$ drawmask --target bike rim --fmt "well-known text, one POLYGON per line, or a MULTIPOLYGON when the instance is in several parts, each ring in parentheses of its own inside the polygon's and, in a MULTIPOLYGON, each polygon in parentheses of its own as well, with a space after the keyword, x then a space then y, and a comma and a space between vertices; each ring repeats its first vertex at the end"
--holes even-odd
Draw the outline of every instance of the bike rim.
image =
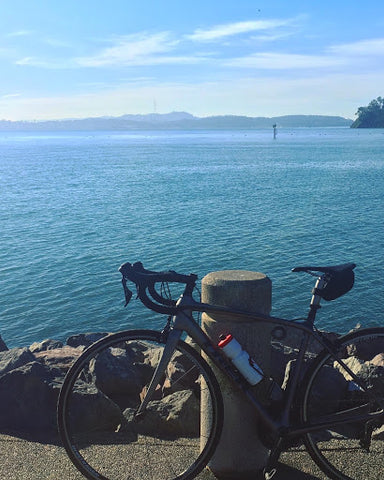
MULTIPOLYGON (((371 412, 378 411, 383 404, 384 394, 384 366, 380 365, 381 359, 380 355, 384 353, 384 329, 372 329, 351 334, 340 340, 340 356, 364 384, 370 387, 377 399, 373 400, 356 385, 346 370, 333 362, 330 354, 323 354, 309 373, 306 390, 303 401, 302 414, 303 421, 314 422, 321 415, 336 415, 349 408, 358 408, 371 412)), ((365 433, 368 426, 367 422, 351 422, 326 429, 305 436, 305 442, 311 456, 322 470, 331 478, 341 480, 361 479, 368 480, 377 480, 382 474, 384 466, 384 428, 382 420, 371 424, 372 432, 365 433)))
POLYGON ((220 400, 213 374, 195 350, 181 342, 176 351, 153 401, 149 405, 147 414, 139 421, 133 417, 148 384, 164 345, 158 332, 140 332, 112 336, 95 344, 75 363, 66 380, 59 402, 59 423, 64 444, 72 461, 79 470, 90 479, 125 480, 164 480, 193 478, 207 463, 216 443, 220 427, 217 414, 220 409, 220 400), (204 416, 199 415, 204 409, 204 416))

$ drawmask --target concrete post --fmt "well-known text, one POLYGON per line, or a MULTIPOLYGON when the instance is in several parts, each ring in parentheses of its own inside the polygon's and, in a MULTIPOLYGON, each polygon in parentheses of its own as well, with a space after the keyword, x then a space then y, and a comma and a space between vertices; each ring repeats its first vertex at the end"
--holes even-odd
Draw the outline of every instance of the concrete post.
MULTIPOLYGON (((258 422, 257 415, 248 401, 241 392, 236 390, 222 374, 213 367, 219 381, 224 401, 224 426, 222 436, 217 449, 208 466, 216 476, 223 478, 227 477, 243 479, 247 476, 253 475, 265 466, 268 456, 268 451, 259 440, 257 428, 258 422)), ((202 279, 202 301, 206 303, 266 314, 270 314, 272 285, 270 279, 262 273, 235 270, 215 272, 209 274, 202 279)), ((222 315, 209 316, 203 313, 202 320, 202 327, 213 342, 217 344, 222 333, 232 333, 242 346, 256 361, 267 375, 270 370, 270 338, 271 328, 267 323, 256 321, 247 321, 235 316, 222 315)), ((204 411, 202 413, 204 425, 204 411)))

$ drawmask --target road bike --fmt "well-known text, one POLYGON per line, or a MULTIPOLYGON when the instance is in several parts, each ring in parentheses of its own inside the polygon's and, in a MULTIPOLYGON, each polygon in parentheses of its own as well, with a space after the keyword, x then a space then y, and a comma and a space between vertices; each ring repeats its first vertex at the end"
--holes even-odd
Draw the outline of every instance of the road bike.
POLYGON ((243 391, 258 415, 262 440, 271 452, 264 470, 264 477, 270 480, 276 471, 280 454, 293 446, 304 445, 315 462, 329 478, 340 480, 369 480, 383 478, 384 464, 384 331, 382 327, 355 330, 345 336, 325 334, 314 326, 321 300, 335 300, 353 287, 355 264, 320 267, 295 267, 293 272, 306 272, 316 277, 307 318, 300 320, 290 320, 221 306, 202 303, 193 298, 197 278, 195 274, 183 275, 174 271, 156 272, 145 269, 141 262, 123 264, 120 269, 127 305, 133 295, 126 283, 135 283, 138 297, 146 307, 166 316, 162 330, 132 330, 107 335, 84 351, 69 370, 60 392, 58 404, 58 426, 65 449, 77 469, 88 479, 109 480, 188 480, 202 475, 219 442, 224 420, 223 401, 218 381, 210 365, 214 365, 232 382, 233 388, 243 391), (270 397, 261 401, 257 385, 251 385, 221 348, 209 339, 193 315, 201 313, 235 315, 246 320, 265 322, 273 325, 282 343, 286 329, 294 329, 298 334, 297 354, 284 389, 271 377, 262 378, 270 397), (172 298, 170 291, 173 284, 183 291, 178 298, 172 298), (308 346, 317 343, 321 352, 314 356, 308 346))

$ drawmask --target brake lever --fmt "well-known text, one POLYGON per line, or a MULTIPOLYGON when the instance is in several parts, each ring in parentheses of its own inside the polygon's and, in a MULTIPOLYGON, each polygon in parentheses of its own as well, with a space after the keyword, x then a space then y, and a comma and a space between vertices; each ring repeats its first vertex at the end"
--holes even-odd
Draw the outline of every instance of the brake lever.
POLYGON ((127 280, 124 276, 122 279, 122 283, 124 291, 125 299, 125 303, 124 307, 126 307, 129 303, 132 297, 133 293, 128 289, 127 284, 127 280))

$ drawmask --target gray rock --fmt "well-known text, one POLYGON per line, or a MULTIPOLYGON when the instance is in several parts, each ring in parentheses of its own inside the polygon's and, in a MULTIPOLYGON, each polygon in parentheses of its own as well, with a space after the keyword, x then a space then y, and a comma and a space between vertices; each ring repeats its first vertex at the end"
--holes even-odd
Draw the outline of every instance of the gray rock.
POLYGON ((1 336, 0 337, 0 352, 3 351, 4 351, 8 350, 8 348, 4 341, 3 340, 1 336))
POLYGON ((54 375, 63 378, 66 373, 70 367, 72 365, 82 352, 84 348, 82 347, 75 348, 67 346, 63 346, 62 348, 51 349, 49 350, 39 351, 34 354, 36 359, 47 367, 54 372, 54 375))
MULTIPOLYGON (((138 433, 150 435, 159 435, 159 431, 163 436, 185 434, 196 437, 199 435, 200 409, 200 405, 196 397, 191 391, 181 390, 167 396, 161 400, 156 400, 149 403, 148 408, 143 418, 135 424, 135 428, 138 433)), ((128 407, 123 413, 128 425, 129 425, 133 418, 134 410, 128 407)))
POLYGON ((81 346, 87 347, 94 343, 100 339, 108 335, 108 333, 104 332, 102 333, 85 333, 74 335, 68 338, 66 342, 68 346, 75 347, 75 348, 81 346))
POLYGON ((90 371, 94 378, 95 385, 106 395, 118 401, 118 396, 122 402, 125 396, 132 397, 136 400, 140 394, 143 383, 149 382, 153 372, 153 368, 150 364, 150 359, 146 360, 142 351, 129 348, 112 348, 104 352, 91 362, 90 367, 90 371))
POLYGON ((10 371, 19 367, 35 360, 35 358, 28 348, 14 348, 6 351, 0 352, 0 376, 5 374, 10 371))
POLYGON ((71 408, 71 418, 75 426, 78 433, 81 432, 100 430, 115 431, 124 419, 121 410, 114 402, 95 387, 91 387, 89 383, 82 384, 77 381, 71 401, 73 401, 73 408, 71 408))
POLYGON ((51 339, 46 339, 40 342, 34 342, 29 348, 29 350, 33 353, 43 351, 60 348, 64 345, 61 341, 59 341, 51 339))
POLYGON ((56 429, 56 415, 55 415, 59 386, 55 381, 50 370, 39 362, 34 361, 8 372, 0 378, 0 425, 1 429, 10 429, 23 432, 28 431, 32 432, 36 431, 56 429))

